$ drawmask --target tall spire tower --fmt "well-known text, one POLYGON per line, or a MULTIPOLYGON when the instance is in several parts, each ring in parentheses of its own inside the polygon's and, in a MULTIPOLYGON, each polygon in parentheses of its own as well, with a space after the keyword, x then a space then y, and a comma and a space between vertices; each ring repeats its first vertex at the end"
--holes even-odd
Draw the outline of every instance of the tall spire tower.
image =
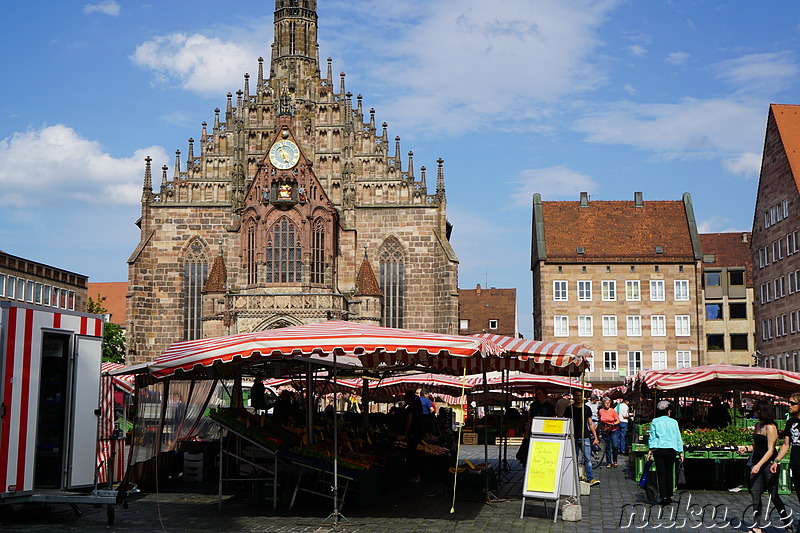
POLYGON ((296 86, 300 80, 320 77, 317 35, 317 25, 316 0, 275 0, 274 27, 274 41, 272 47, 272 56, 270 77, 283 79, 288 81, 291 87, 296 86))

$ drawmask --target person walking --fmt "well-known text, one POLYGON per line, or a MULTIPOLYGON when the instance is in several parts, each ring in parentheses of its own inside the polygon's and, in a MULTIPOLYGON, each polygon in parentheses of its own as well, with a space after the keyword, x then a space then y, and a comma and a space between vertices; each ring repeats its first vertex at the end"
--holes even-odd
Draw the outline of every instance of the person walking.
POLYGON ((674 476, 674 468, 676 460, 683 461, 683 442, 677 421, 671 417, 671 407, 669 401, 663 400, 656 405, 656 416, 651 423, 648 444, 650 448, 646 459, 653 459, 655 464, 659 490, 660 505, 668 505, 672 503, 674 476))
POLYGON ((583 453, 585 473, 585 481, 592 486, 600 483, 600 480, 593 478, 591 458, 591 446, 599 442, 597 437, 595 425, 591 417, 591 410, 583 401, 583 396, 581 392, 576 392, 573 396, 573 404, 565 409, 564 417, 572 419, 576 450, 578 456, 583 453))
POLYGON ((620 432, 619 427, 620 421, 619 416, 616 411, 612 406, 611 398, 605 397, 602 400, 602 404, 598 411, 598 415, 600 432, 606 446, 605 452, 606 468, 618 467, 619 437, 620 432))
POLYGON ((789 406, 788 410, 789 418, 786 422, 785 428, 782 433, 783 442, 779 451, 773 462, 770 466, 770 472, 774 474, 778 473, 779 464, 784 457, 791 451, 789 466, 796 495, 800 501, 800 392, 796 392, 790 396, 788 400, 789 406))
POLYGON ((775 423, 773 404, 765 398, 755 403, 753 413, 759 421, 754 428, 753 445, 737 447, 740 455, 749 451, 753 453, 748 464, 752 464, 749 479, 749 489, 753 502, 753 515, 754 525, 748 533, 761 533, 761 528, 769 525, 768 515, 763 517, 762 493, 766 491, 769 495, 768 510, 770 502, 777 509, 786 530, 792 532, 791 519, 778 493, 778 475, 777 470, 773 472, 772 468, 776 454, 775 448, 778 437, 777 427, 775 423))
POLYGON ((627 435, 628 424, 630 420, 629 397, 623 397, 620 402, 616 405, 615 410, 619 416, 620 422, 618 426, 619 430, 618 440, 619 446, 619 454, 628 454, 627 435))

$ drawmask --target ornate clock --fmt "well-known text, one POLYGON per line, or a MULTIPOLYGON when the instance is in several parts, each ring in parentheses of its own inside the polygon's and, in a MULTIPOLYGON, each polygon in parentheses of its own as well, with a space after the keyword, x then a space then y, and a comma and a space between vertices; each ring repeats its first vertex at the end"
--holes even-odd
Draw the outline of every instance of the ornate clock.
POLYGON ((299 160, 299 148, 292 140, 279 140, 271 146, 269 153, 269 160, 276 168, 284 170, 289 169, 295 166, 299 160))

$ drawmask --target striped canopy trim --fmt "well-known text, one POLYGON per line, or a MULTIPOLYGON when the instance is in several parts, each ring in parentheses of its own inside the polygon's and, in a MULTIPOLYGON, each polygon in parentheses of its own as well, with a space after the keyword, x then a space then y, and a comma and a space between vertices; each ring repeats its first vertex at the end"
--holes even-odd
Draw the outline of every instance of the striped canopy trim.
POLYGON ((540 375, 579 375, 588 369, 589 363, 588 358, 592 357, 592 352, 586 346, 579 344, 537 341, 533 340, 484 333, 474 335, 475 337, 489 339, 504 350, 509 360, 503 365, 506 369, 540 375))
POLYGON ((676 369, 643 371, 639 373, 636 379, 638 383, 648 387, 663 390, 672 390, 713 385, 726 385, 734 386, 739 383, 748 389, 759 390, 766 392, 781 394, 789 393, 800 389, 800 373, 771 368, 757 367, 746 367, 724 364, 702 366, 676 369))

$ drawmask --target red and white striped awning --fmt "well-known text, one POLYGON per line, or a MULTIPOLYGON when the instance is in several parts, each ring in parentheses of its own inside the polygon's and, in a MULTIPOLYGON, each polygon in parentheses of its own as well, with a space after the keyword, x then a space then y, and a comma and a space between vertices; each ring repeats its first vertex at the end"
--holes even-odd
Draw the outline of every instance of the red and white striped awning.
POLYGON ((483 338, 439 334, 373 326, 343 321, 328 321, 317 323, 228 336, 208 338, 174 343, 149 366, 151 374, 158 378, 169 376, 180 370, 189 371, 198 367, 208 367, 217 362, 225 363, 248 360, 256 361, 262 358, 307 359, 313 355, 326 359, 336 353, 339 363, 376 368, 382 365, 416 365, 457 372, 466 367, 480 369, 480 364, 474 361, 481 357, 498 356, 504 351, 491 341, 483 338))
MULTIPOLYGON (((403 395, 407 390, 421 388, 427 389, 431 393, 456 397, 461 395, 462 387, 462 377, 441 374, 421 373, 411 373, 398 375, 382 379, 379 381, 370 381, 369 384, 370 389, 386 395, 403 395)), ((466 384, 466 392, 471 388, 469 384, 466 384)))
MULTIPOLYGON (((507 379, 508 384, 512 389, 522 391, 527 390, 531 391, 537 387, 542 386, 546 388, 551 392, 554 390, 565 390, 572 389, 587 390, 592 390, 592 385, 588 382, 581 384, 579 379, 562 376, 546 376, 523 373, 510 373, 507 379)), ((488 376, 487 383, 490 387, 495 388, 503 384, 503 378, 501 374, 493 373, 497 375, 488 376)), ((483 384, 482 376, 479 375, 470 377, 470 384, 474 387, 479 387, 483 384)))
POLYGON ((755 390, 781 396, 785 396, 800 390, 800 373, 771 368, 757 367, 747 367, 724 364, 674 369, 644 371, 637 374, 636 383, 653 389, 668 390, 690 389, 700 392, 711 392, 737 389, 742 390, 755 390))
MULTIPOLYGON (((119 374, 115 372, 112 381, 113 385, 122 390, 130 394, 133 394, 135 389, 135 376, 131 375, 119 374)), ((114 371, 119 371, 127 366, 118 363, 108 362, 103 362, 101 365, 101 375, 107 374, 109 372, 114 371)))
POLYGON ((500 346, 508 357, 504 358, 501 364, 490 370, 498 370, 505 369, 539 375, 580 376, 588 367, 589 363, 587 358, 591 357, 591 352, 585 345, 555 342, 548 342, 482 333, 473 336, 488 339, 500 346))

